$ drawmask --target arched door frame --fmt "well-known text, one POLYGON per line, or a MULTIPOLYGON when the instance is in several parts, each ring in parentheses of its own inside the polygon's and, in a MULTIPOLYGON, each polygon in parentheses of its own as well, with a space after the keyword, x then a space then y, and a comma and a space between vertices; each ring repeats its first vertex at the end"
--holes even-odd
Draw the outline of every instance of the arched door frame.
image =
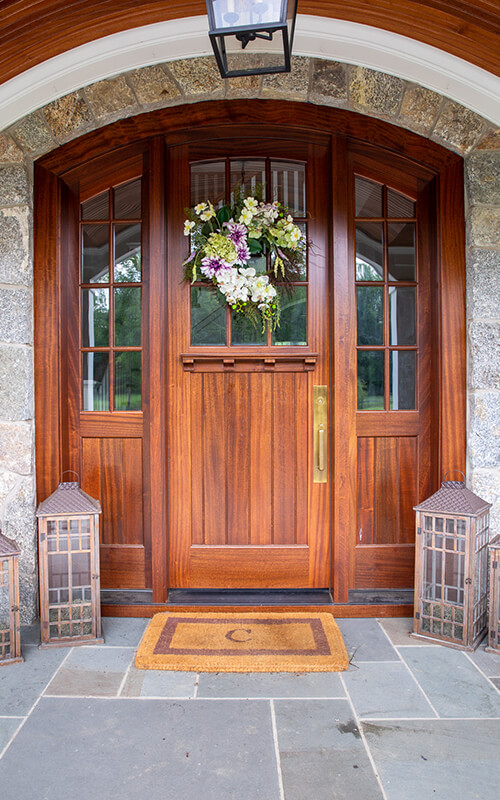
MULTIPOLYGON (((306 138, 333 136, 332 170, 335 180, 346 181, 346 140, 357 141, 364 153, 387 151, 393 159, 403 159, 408 169, 429 174, 429 202, 436 204, 435 311, 438 336, 433 381, 440 394, 434 401, 438 456, 436 460, 439 477, 450 469, 464 469, 466 441, 465 257, 462 159, 444 148, 413 133, 355 113, 291 102, 234 100, 203 103, 162 110, 118 122, 75 140, 40 159, 35 166, 35 348, 37 485, 40 498, 52 492, 66 462, 64 430, 65 410, 60 390, 61 382, 59 359, 61 333, 58 324, 59 292, 58 273, 65 246, 75 246, 58 237, 54 225, 72 213, 68 198, 72 181, 80 166, 105 154, 142 152, 148 148, 150 196, 156 198, 156 220, 162 219, 162 185, 165 166, 164 136, 172 143, 202 136, 206 127, 222 137, 243 133, 259 136, 259 124, 287 128, 287 136, 306 138)), ((339 396, 354 364, 354 327, 351 323, 349 297, 337 296, 333 311, 333 339, 345 343, 340 360, 335 362, 336 427, 345 435, 335 438, 334 462, 347 466, 336 474, 332 501, 337 514, 347 521, 356 519, 356 475, 350 464, 355 439, 354 422, 355 397, 352 381, 347 381, 351 394, 339 396)), ((338 605, 336 613, 398 614, 398 608, 347 606, 347 592, 352 565, 346 554, 349 548, 347 531, 334 540, 332 567, 339 588, 334 599, 338 605)), ((158 543, 152 570, 153 607, 167 601, 166 566, 168 557, 165 537, 158 543)), ((150 494, 157 500, 150 528, 166 531, 167 519, 164 471, 150 475, 150 494)), ((149 445, 165 458, 165 410, 160 400, 149 406, 149 445)), ((335 211, 331 249, 334 258, 347 262, 348 224, 347 213, 335 211)), ((163 259, 165 233, 160 223, 151 221, 158 228, 150 234, 161 244, 152 258, 163 259)), ((164 343, 160 342, 150 355, 161 369, 165 363, 164 343)), ((161 269, 156 269, 158 298, 165 292, 161 269)), ((121 613, 145 613, 145 607, 121 606, 121 613)), ((157 324, 154 309, 150 309, 150 326, 157 324)), ((408 613, 408 606, 399 606, 399 613, 408 613)))

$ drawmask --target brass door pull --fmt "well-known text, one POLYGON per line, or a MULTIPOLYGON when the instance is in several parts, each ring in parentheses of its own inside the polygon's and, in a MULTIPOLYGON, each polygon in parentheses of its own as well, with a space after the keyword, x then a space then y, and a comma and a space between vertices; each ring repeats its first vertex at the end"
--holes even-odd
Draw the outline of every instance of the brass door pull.
POLYGON ((328 386, 313 386, 313 481, 316 483, 326 483, 328 479, 327 470, 328 459, 327 452, 327 436, 328 414, 327 404, 328 386))

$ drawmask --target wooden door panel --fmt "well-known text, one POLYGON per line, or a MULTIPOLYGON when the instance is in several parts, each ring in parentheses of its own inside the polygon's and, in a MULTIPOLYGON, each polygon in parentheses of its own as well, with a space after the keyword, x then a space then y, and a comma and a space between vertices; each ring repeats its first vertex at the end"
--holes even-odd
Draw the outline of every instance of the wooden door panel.
POLYGON ((191 547, 190 567, 191 581, 197 588, 208 588, 216 586, 227 588, 261 588, 264 575, 266 588, 302 588, 308 585, 309 577, 309 548, 296 546, 292 548, 288 547, 272 546, 245 547, 241 546, 205 547, 191 547))

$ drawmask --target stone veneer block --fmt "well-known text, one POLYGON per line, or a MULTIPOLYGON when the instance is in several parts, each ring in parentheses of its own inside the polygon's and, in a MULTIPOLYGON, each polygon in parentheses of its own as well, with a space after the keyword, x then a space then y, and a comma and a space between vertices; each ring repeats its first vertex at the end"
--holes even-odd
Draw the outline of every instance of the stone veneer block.
POLYGON ((396 116, 399 111, 404 90, 405 84, 401 79, 387 74, 374 71, 363 67, 356 66, 351 68, 351 73, 349 90, 351 103, 354 108, 369 114, 371 113, 388 118, 396 116))
POLYGON ((467 272, 467 293, 468 315, 469 319, 488 318, 492 319, 500 317, 500 251, 494 250, 473 249, 468 253, 467 272))
POLYGON ((470 355, 469 374, 470 387, 477 389, 500 389, 500 320, 485 321, 480 320, 471 322, 469 326, 470 355))
POLYGON ((5 166, 0 166, 0 205, 4 206, 19 205, 30 202, 30 187, 27 173, 24 167, 15 165, 7 165, 5 166))
POLYGON ((286 98, 290 100, 305 100, 308 96, 311 59, 302 57, 292 57, 292 68, 290 73, 280 73, 272 75, 265 75, 263 79, 262 90, 262 97, 286 98))
POLYGON ((20 548, 19 568, 21 621, 28 624, 34 621, 36 617, 36 593, 37 589, 36 568, 36 536, 35 511, 35 497, 33 477, 22 478, 14 495, 10 496, 5 508, 2 523, 2 531, 6 536, 15 540, 20 548))
POLYGON ((11 288, 0 288, 0 342, 27 344, 31 344, 33 340, 32 321, 32 294, 30 290, 23 288, 9 289, 11 288))
POLYGON ((33 418, 33 377, 32 350, 26 346, 14 345, 0 346, 0 420, 15 420, 19 421, 33 418))
POLYGON ((40 154, 53 148, 55 144, 45 118, 38 112, 29 115, 22 120, 20 124, 13 128, 13 134, 24 151, 29 154, 40 154))
POLYGON ((491 205, 500 205, 500 150, 470 154, 466 162, 466 169, 467 183, 469 199, 471 204, 479 203, 483 203, 491 205))
POLYGON ((0 469, 4 469, 26 475, 31 472, 33 464, 33 442, 32 423, 26 421, 20 422, 10 421, 8 422, 0 422, 0 469))
POLYGON ((495 130, 489 130, 476 146, 476 150, 493 150, 500 149, 500 128, 495 130))
POLYGON ((334 61, 330 61, 315 59, 313 65, 313 70, 310 85, 310 99, 316 102, 320 102, 330 105, 345 105, 348 100, 347 82, 346 69, 345 65, 334 61))
POLYGON ((128 75, 128 79, 132 86, 138 100, 142 105, 161 104, 166 104, 181 98, 181 93, 178 86, 171 76, 158 65, 132 71, 128 75))
POLYGON ((27 206, 0 209, 0 283, 30 285, 32 281, 29 224, 30 211, 27 206))
POLYGON ((408 123, 413 127, 423 133, 430 133, 435 122, 443 101, 443 97, 426 88, 415 85, 409 85, 406 89, 401 106, 400 115, 400 120, 403 124, 408 123))
POLYGON ((254 75, 250 76, 245 76, 230 78, 225 81, 227 90, 227 97, 258 97, 260 93, 262 81, 262 76, 258 75, 254 75))
POLYGON ((92 110, 96 117, 100 119, 118 113, 127 112, 127 116, 135 106, 138 112, 136 97, 122 75, 117 78, 101 81, 86 87, 84 91, 92 110))
POLYGON ((18 163, 23 161, 23 154, 22 152, 14 140, 8 135, 0 135, 0 162, 13 163, 18 163))
POLYGON ((481 392, 480 394, 471 394, 469 406, 469 434, 468 448, 470 463, 473 469, 477 467, 494 467, 500 464, 500 392, 481 392))
POLYGON ((471 490, 479 496, 492 504, 490 511, 490 533, 497 532, 500 530, 500 466, 492 468, 477 468, 472 471, 470 486, 471 490))
POLYGON ((472 208, 469 220, 470 234, 470 246, 488 248, 500 246, 500 208, 492 207, 479 206, 472 208))
POLYGON ((179 84, 188 99, 191 97, 199 97, 203 95, 209 95, 213 97, 222 97, 224 93, 225 88, 214 58, 212 57, 203 57, 194 59, 185 59, 173 62, 169 64, 170 71, 179 84))
POLYGON ((13 490, 19 481, 19 475, 9 471, 0 471, 0 513, 2 512, 4 504, 9 495, 13 490))
POLYGON ((59 140, 75 137, 93 122, 92 116, 88 107, 84 99, 79 92, 73 92, 56 100, 44 107, 43 111, 53 135, 59 140))
POLYGON ((485 122, 482 117, 469 109, 455 102, 449 101, 444 107, 439 117, 433 132, 433 138, 437 138, 444 143, 461 154, 466 154, 476 143, 483 131, 485 122))

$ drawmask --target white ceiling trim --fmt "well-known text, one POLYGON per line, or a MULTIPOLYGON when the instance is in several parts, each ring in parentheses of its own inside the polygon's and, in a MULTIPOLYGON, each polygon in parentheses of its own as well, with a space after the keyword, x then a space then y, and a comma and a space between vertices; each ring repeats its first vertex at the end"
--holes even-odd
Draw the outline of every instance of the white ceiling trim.
MULTIPOLYGON (((362 24, 307 15, 298 15, 293 54, 355 64, 391 74, 429 88, 458 102, 495 123, 500 125, 500 79, 485 70, 438 49, 412 39, 362 24)), ((33 111, 70 92, 95 82, 133 69, 182 58, 212 54, 208 34, 207 16, 196 16, 148 25, 104 37, 75 48, 35 66, 0 86, 0 128, 4 129, 33 111)))

